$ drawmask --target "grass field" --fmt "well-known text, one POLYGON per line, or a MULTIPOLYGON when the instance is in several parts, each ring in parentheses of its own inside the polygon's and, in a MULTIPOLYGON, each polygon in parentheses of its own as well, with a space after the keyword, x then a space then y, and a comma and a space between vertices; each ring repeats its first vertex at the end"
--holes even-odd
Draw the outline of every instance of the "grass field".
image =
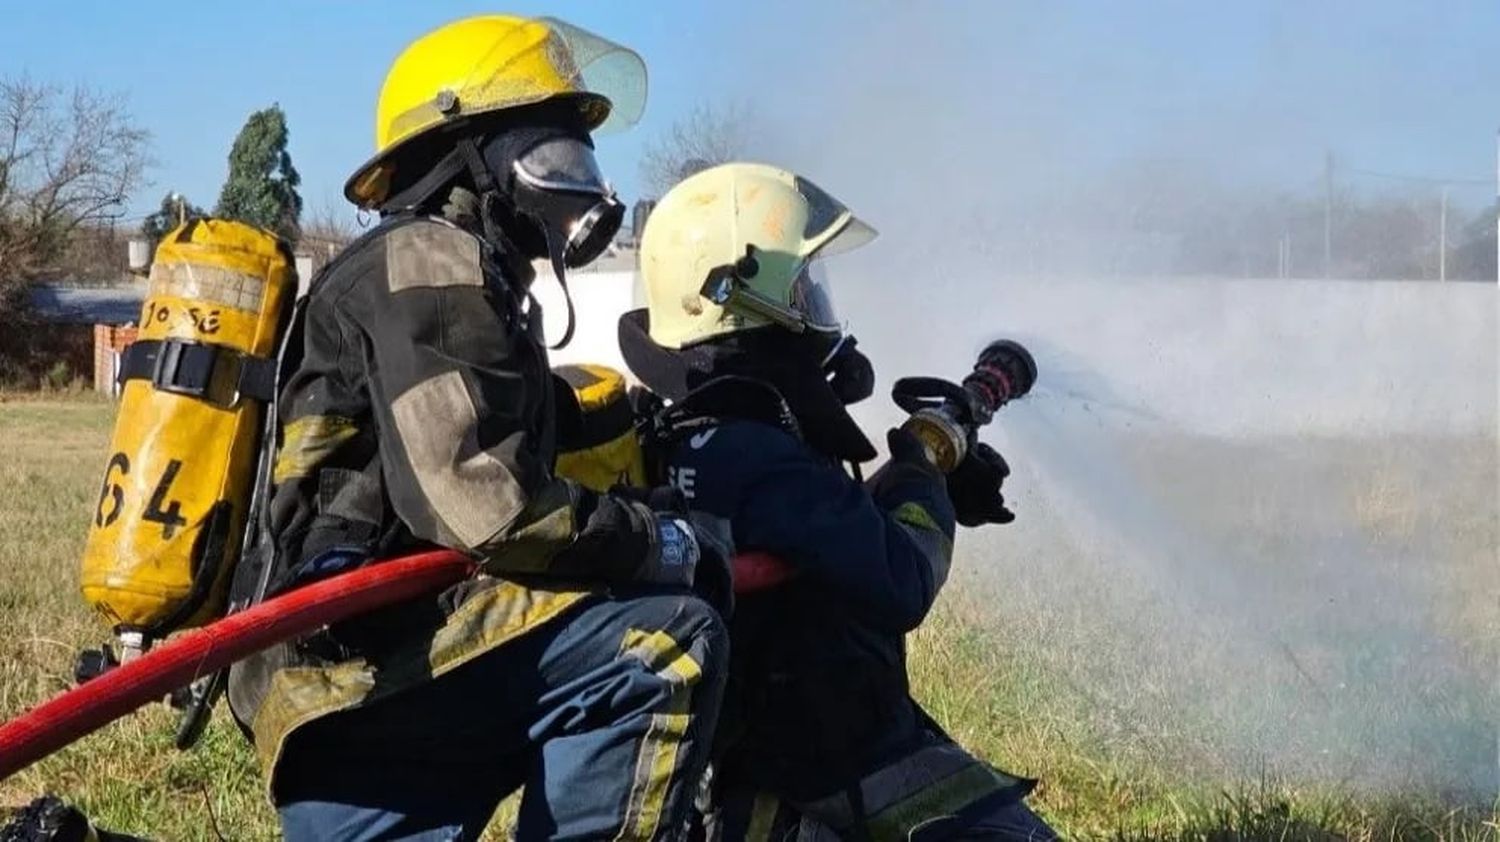
MULTIPOLYGON (((912 669, 918 694, 958 739, 1001 765, 1044 779, 1034 802, 1070 839, 1500 839, 1493 802, 1472 793, 1419 791, 1387 782, 1340 781, 1298 770, 1284 777, 1277 762, 1257 774, 1225 760, 1231 753, 1218 742, 1226 732, 1208 695, 1178 692, 1194 661, 1181 650, 1152 649, 1146 641, 1165 627, 1132 626, 1139 640, 1097 609, 1097 604, 1066 594, 1115 590, 1115 582, 1073 580, 1091 571, 1085 560, 1056 564, 1022 586, 971 563, 955 577, 932 621, 912 638, 912 669), (1149 663, 1162 650, 1181 663, 1149 663)), ((0 717, 8 717, 69 686, 75 651, 99 642, 106 630, 84 607, 76 590, 76 563, 95 498, 113 411, 95 400, 0 402, 0 717)), ((0 806, 20 805, 43 790, 80 802, 106 828, 148 834, 162 840, 275 838, 275 818, 261 794, 258 772, 242 739, 221 710, 200 748, 179 754, 170 746, 173 717, 162 705, 130 717, 0 784, 0 806)), ((1477 491, 1461 484, 1424 503, 1451 516, 1465 494, 1479 497, 1491 510, 1459 511, 1473 532, 1450 555, 1457 562, 1433 565, 1434 598, 1452 607, 1439 613, 1444 631, 1483 664, 1494 646, 1493 476, 1479 474, 1477 491)), ((1344 497, 1379 542, 1418 540, 1432 512, 1411 510, 1407 476, 1356 482, 1344 497)), ((1477 710, 1455 710, 1466 742, 1489 740, 1476 748, 1493 759, 1493 696, 1480 693, 1477 710)), ((1312 680, 1338 682, 1343 663, 1332 655, 1316 658, 1320 634, 1291 642, 1312 680)), ((1243 501, 1263 513, 1238 519, 1251 524, 1275 519, 1275 501, 1243 501)), ((1212 490, 1174 484, 1180 494, 1210 494, 1212 490)))

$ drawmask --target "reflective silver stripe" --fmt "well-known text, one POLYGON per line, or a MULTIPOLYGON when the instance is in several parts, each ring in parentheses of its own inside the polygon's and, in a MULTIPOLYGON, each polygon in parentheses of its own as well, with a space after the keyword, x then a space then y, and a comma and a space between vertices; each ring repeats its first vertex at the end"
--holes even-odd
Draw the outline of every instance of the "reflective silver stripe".
MULTIPOLYGON (((921 815, 915 821, 951 814, 984 794, 1018 784, 1018 780, 992 770, 954 743, 944 742, 923 747, 863 778, 860 783, 866 816, 878 820, 881 812, 893 807, 907 807, 903 802, 920 803, 931 811, 931 815, 921 815), (937 796, 929 801, 922 795, 937 796)), ((796 804, 799 811, 816 821, 834 828, 851 828, 855 820, 849 800, 841 793, 812 802, 796 804)), ((888 825, 896 816, 886 816, 888 825)))
POLYGON ((466 286, 478 287, 484 285, 479 240, 471 234, 452 225, 432 220, 398 225, 385 236, 384 241, 389 290, 394 293, 409 289, 466 286))
POLYGON ((693 689, 702 677, 702 667, 665 631, 646 632, 632 629, 622 639, 621 656, 640 660, 671 687, 664 711, 654 713, 639 746, 632 782, 626 801, 626 810, 617 840, 649 840, 657 838, 671 788, 681 772, 685 757, 682 748, 691 719, 693 689))
POLYGON ((190 299, 254 313, 259 313, 263 302, 265 279, 253 275, 224 268, 197 264, 160 261, 151 266, 149 296, 168 296, 190 299))
POLYGON ((478 446, 478 413, 461 372, 453 371, 424 380, 398 397, 391 405, 396 427, 414 475, 435 516, 467 548, 478 548, 487 543, 518 516, 524 505, 519 485, 503 461, 478 446))

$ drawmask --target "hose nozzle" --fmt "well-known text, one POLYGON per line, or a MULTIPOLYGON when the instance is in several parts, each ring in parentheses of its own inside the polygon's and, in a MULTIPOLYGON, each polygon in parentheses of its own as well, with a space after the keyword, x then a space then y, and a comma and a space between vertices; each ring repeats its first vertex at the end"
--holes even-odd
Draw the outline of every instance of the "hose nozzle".
POLYGON ((893 400, 912 415, 902 426, 921 440, 930 459, 943 472, 951 471, 963 460, 978 428, 990 423, 995 412, 1007 403, 1028 393, 1036 381, 1038 371, 1034 358, 1023 346, 1012 340, 1001 339, 991 343, 980 354, 973 369, 959 385, 938 378, 920 377, 900 379, 893 387, 893 400))
POLYGON ((1033 357, 1023 346, 1013 340, 1001 339, 992 343, 981 352, 973 370, 962 382, 962 387, 972 404, 973 424, 975 428, 988 424, 996 411, 1007 403, 1028 393, 1036 381, 1037 367, 1033 357))

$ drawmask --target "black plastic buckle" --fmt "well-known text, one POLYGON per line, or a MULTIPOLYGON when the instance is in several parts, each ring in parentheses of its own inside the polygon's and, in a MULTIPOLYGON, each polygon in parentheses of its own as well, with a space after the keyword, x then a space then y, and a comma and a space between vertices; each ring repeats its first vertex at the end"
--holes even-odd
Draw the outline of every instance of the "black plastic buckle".
POLYGON ((220 349, 214 346, 171 338, 161 340, 152 374, 151 382, 156 390, 204 399, 209 393, 220 349))
POLYGON ((119 660, 109 645, 106 644, 97 649, 86 649, 79 652, 75 666, 74 679, 75 685, 81 685, 119 666, 119 660))

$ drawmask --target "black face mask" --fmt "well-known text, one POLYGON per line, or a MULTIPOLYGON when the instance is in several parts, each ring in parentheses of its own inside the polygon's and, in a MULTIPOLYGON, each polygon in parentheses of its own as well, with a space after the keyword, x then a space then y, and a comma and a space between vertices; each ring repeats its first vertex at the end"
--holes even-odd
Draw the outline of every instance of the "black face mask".
POLYGON ((872 363, 863 353, 857 350, 857 340, 853 335, 847 335, 823 364, 830 388, 845 406, 853 405, 868 398, 874 393, 875 377, 872 363))
POLYGON ((517 122, 497 129, 486 139, 465 135, 423 175, 388 200, 381 212, 390 213, 427 208, 436 196, 446 197, 451 186, 466 175, 479 198, 478 214, 487 240, 516 264, 542 258, 549 258, 568 305, 568 327, 556 349, 569 343, 577 320, 566 282, 566 269, 583 266, 602 255, 623 222, 624 207, 598 171, 589 135, 575 109, 538 106, 518 116, 517 122))

